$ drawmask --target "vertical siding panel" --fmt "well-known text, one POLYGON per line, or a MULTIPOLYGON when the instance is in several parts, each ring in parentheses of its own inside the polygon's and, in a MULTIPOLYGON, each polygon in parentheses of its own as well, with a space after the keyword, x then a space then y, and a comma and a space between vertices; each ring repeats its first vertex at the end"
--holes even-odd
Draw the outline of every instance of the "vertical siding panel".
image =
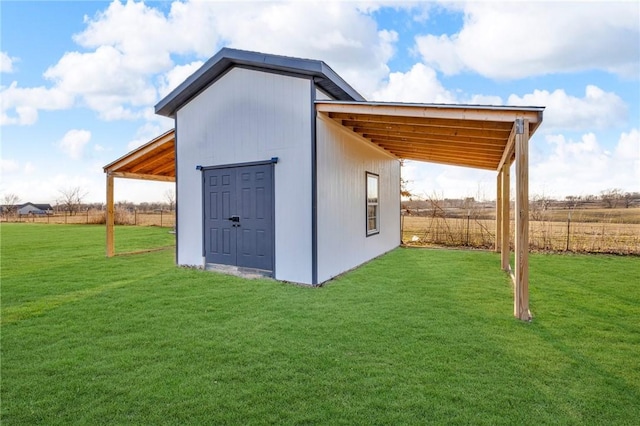
POLYGON ((178 244, 178 264, 203 266, 202 245, 203 238, 202 217, 202 195, 201 172, 196 170, 196 165, 210 166, 266 160, 276 156, 281 159, 275 166, 275 212, 276 278, 296 282, 311 283, 311 198, 308 191, 311 186, 310 165, 311 161, 310 144, 311 125, 309 80, 238 68, 234 68, 177 111, 178 131, 178 194, 180 206, 178 244))
POLYGON ((318 235, 318 275, 321 282, 329 279, 398 246, 400 241, 400 216, 399 211, 400 165, 398 160, 374 148, 371 144, 344 130, 328 119, 318 118, 317 122, 318 134, 318 235), (365 202, 366 172, 377 173, 380 178, 380 234, 366 237, 366 206, 365 202))

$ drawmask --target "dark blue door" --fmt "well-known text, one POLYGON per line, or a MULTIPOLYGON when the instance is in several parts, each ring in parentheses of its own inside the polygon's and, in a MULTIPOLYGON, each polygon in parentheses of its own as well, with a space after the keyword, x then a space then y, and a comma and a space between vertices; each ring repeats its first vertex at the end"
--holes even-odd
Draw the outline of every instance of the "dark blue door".
POLYGON ((273 164, 204 170, 205 210, 205 257, 207 263, 224 264, 273 271, 273 249, 274 245, 273 218, 273 164))

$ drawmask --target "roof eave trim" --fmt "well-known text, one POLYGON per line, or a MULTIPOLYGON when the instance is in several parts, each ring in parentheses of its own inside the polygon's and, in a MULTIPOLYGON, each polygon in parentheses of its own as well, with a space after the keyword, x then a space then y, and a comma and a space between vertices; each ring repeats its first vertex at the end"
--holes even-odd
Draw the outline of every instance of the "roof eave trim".
MULTIPOLYGON (((355 101, 364 101, 363 97, 323 61, 275 55, 227 48, 223 48, 205 63, 182 83, 156 104, 155 109, 156 114, 174 118, 175 111, 199 93, 229 69, 235 66, 246 66, 260 68, 267 70, 286 72, 311 77, 326 79, 338 88, 340 93, 332 93, 332 95, 341 95, 355 101)), ((330 85, 323 85, 320 80, 319 85, 327 90, 330 85)))
POLYGON ((355 105, 362 106, 402 107, 410 107, 452 109, 470 109, 497 110, 495 111, 508 110, 534 112, 539 112, 541 122, 542 118, 542 113, 546 107, 542 106, 524 106, 502 105, 461 104, 429 103, 390 102, 374 101, 351 101, 329 100, 316 100, 315 104, 355 105))

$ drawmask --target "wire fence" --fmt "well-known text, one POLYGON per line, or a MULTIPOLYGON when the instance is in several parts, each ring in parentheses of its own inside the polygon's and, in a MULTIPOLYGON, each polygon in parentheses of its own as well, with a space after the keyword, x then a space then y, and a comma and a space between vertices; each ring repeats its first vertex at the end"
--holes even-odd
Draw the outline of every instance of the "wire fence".
MULTIPOLYGON (((640 255, 640 224, 634 224, 607 222, 584 222, 568 218, 565 222, 559 221, 542 220, 529 222, 529 238, 530 250, 539 251, 597 253, 630 254, 640 255)), ((495 219, 478 218, 471 215, 463 217, 424 216, 402 215, 402 240, 404 244, 415 246, 442 245, 492 249, 495 244, 495 219)), ((4 222, 40 223, 49 224, 104 224, 106 220, 105 212, 100 210, 87 210, 71 214, 65 212, 48 215, 38 214, 5 216, 0 219, 4 222)), ((115 213, 115 223, 119 225, 175 227, 175 211, 162 210, 152 211, 144 211, 117 209, 115 213)), ((512 219, 510 240, 513 248, 515 226, 512 219)))
MULTIPOLYGON (((63 212, 52 214, 41 214, 13 215, 2 217, 3 222, 39 223, 48 224, 106 224, 106 212, 99 210, 85 210, 72 214, 68 212, 63 212)), ((152 211, 147 211, 127 210, 115 209, 115 225, 175 227, 175 211, 162 210, 152 211)))
MULTIPOLYGON (((529 221, 529 240, 530 250, 539 251, 627 254, 640 255, 640 224, 576 222, 569 219, 565 222, 549 221, 529 221)), ((496 221, 492 219, 478 219, 471 216, 464 218, 432 217, 424 217, 404 215, 402 219, 402 239, 405 244, 417 246, 433 245, 462 246, 480 248, 492 248, 495 244, 495 233, 496 221)), ((511 232, 510 239, 513 248, 515 226, 512 219, 510 228, 511 232)))

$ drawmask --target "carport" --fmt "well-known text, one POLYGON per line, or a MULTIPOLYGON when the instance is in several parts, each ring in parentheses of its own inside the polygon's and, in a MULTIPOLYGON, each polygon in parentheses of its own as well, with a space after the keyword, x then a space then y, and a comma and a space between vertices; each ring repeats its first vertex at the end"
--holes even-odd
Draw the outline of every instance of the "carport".
POLYGON ((542 122, 544 107, 526 107, 356 102, 316 101, 316 112, 331 119, 398 157, 398 158, 497 171, 495 250, 501 252, 501 267, 511 275, 514 285, 514 315, 521 320, 530 320, 528 283, 529 269, 528 254, 529 250, 528 163, 528 141, 542 122), (510 266, 510 168, 515 161, 515 266, 510 266))
POLYGON ((115 256, 115 243, 114 228, 115 222, 114 199, 114 178, 120 178, 171 182, 175 182, 175 131, 172 129, 146 143, 107 165, 103 169, 106 174, 106 253, 107 257, 115 256))

